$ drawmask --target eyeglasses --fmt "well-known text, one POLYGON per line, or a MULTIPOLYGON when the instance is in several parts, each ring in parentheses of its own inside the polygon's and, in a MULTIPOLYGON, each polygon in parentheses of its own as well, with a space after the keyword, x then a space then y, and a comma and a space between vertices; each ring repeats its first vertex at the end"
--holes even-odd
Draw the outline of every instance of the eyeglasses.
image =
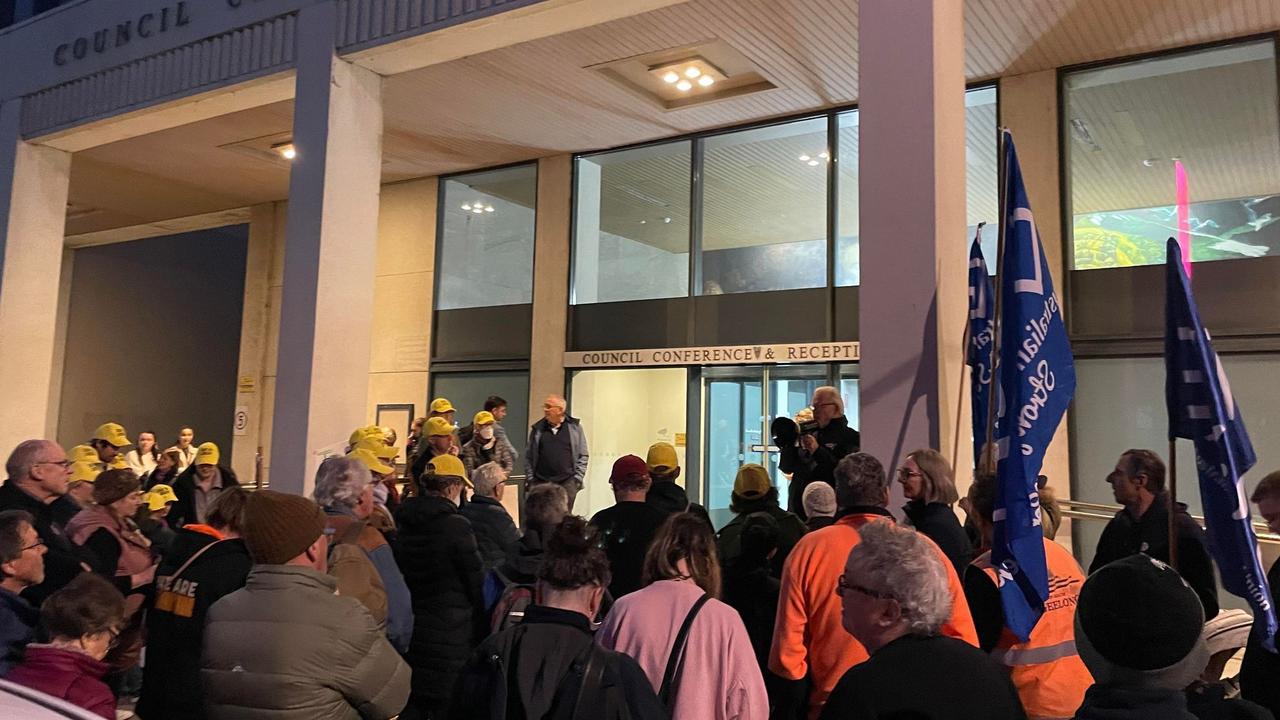
POLYGON ((889 599, 897 600, 893 594, 879 591, 850 583, 844 574, 841 574, 838 579, 837 594, 843 595, 848 591, 854 591, 873 598, 882 600, 889 599))
POLYGON ((110 634, 110 639, 108 644, 108 648, 114 648, 118 645, 122 631, 118 628, 108 628, 107 632, 110 634))
POLYGON ((57 461, 39 461, 32 464, 35 465, 56 465, 60 466, 64 469, 70 469, 73 465, 73 461, 68 459, 67 460, 57 461))
POLYGON ((923 473, 918 471, 913 471, 905 467, 902 467, 897 470, 898 478, 903 479, 913 477, 924 477, 923 473))
POLYGON ((24 552, 28 550, 41 548, 42 547, 46 547, 46 543, 42 540, 38 539, 35 543, 21 548, 19 552, 24 552))

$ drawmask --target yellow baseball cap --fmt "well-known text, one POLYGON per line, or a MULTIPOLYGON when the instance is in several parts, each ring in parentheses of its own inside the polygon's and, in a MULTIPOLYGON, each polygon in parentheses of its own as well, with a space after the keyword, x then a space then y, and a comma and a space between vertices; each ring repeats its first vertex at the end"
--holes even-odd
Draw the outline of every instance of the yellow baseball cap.
POLYGON ((741 466, 736 475, 733 493, 748 499, 754 499, 762 497, 773 487, 768 471, 759 464, 749 463, 741 466))
POLYGON ((104 441, 118 448, 132 444, 128 438, 125 430, 120 424, 109 422, 101 425, 96 429, 91 439, 104 441))
POLYGON ((97 462, 96 457, 94 462, 77 461, 73 462, 70 471, 70 475, 69 482, 86 482, 93 483, 99 474, 105 470, 103 463, 97 462))
POLYGON ((448 399, 442 397, 432 400, 430 407, 430 411, 434 413, 441 413, 454 412, 455 409, 448 399))
POLYGON ((372 450, 363 447, 352 450, 345 457, 358 461, 372 472, 381 475, 389 474, 394 472, 394 468, 386 464, 380 459, 375 454, 372 450))
POLYGON ((123 455, 118 453, 112 460, 110 464, 112 469, 128 469, 128 464, 123 455))
POLYGON ((471 482, 468 478, 463 464, 459 458, 451 454, 437 455, 428 463, 435 475, 460 477, 468 488, 473 487, 471 482))
POLYGON ((473 417, 473 424, 478 427, 484 425, 496 423, 496 420, 492 413, 488 411, 480 411, 473 417))
POLYGON ((359 428, 353 431, 349 438, 349 445, 352 446, 358 445, 361 441, 371 438, 375 439, 379 442, 385 443, 389 436, 386 434, 385 429, 377 426, 370 425, 359 428))
POLYGON ((369 451, 376 457, 381 460, 387 461, 396 459, 399 455, 399 449, 373 437, 367 437, 356 444, 352 449, 364 449, 369 451))
POLYGON ((92 446, 85 444, 73 446, 68 453, 68 458, 74 462, 79 462, 100 464, 100 460, 97 451, 92 446))
POLYGON ((650 472, 654 472, 664 475, 680 467, 675 448, 671 444, 664 442, 659 442, 654 444, 649 448, 646 459, 646 464, 650 472))
POLYGON ((451 435, 455 429, 448 421, 440 417, 433 417, 428 420, 424 435, 428 437, 436 436, 451 435))
POLYGON ((193 465, 218 465, 220 458, 220 451, 216 444, 209 442, 205 442, 198 446, 193 465))
POLYGON ((163 509, 169 502, 177 502, 178 499, 174 491, 170 486, 163 484, 158 484, 145 494, 143 498, 147 504, 148 510, 153 512, 163 509))

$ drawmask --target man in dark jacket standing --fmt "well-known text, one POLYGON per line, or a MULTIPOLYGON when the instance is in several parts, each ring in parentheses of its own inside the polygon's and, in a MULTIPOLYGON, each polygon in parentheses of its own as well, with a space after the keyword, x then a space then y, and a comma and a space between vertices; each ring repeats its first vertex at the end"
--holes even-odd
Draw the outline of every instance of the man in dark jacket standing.
POLYGON ((788 493, 788 510, 805 519, 801 498, 805 487, 812 482, 821 480, 834 485, 834 469, 842 457, 860 450, 860 436, 857 430, 849 427, 842 396, 837 388, 830 386, 815 388, 811 401, 814 419, 818 427, 816 432, 801 434, 797 444, 781 447, 778 469, 792 475, 788 493))
POLYGON ((242 537, 248 492, 238 487, 224 489, 210 505, 206 524, 189 523, 179 531, 156 572, 156 596, 153 608, 147 614, 147 646, 142 695, 138 704, 138 714, 145 718, 183 718, 201 720, 205 717, 198 650, 202 645, 205 619, 210 607, 221 598, 244 587, 253 563, 242 537))
POLYGON ((778 503, 778 490, 772 484, 768 470, 757 464, 745 464, 738 470, 731 498, 730 510, 735 514, 734 518, 717 533, 717 543, 722 566, 728 567, 736 561, 741 552, 741 535, 748 517, 755 513, 766 513, 774 519, 779 529, 779 548, 771 561, 774 577, 780 577, 786 558, 807 530, 803 521, 794 514, 781 509, 778 503))
MULTIPOLYGON (((1112 486, 1116 501, 1124 506, 1107 525, 1098 542, 1094 558, 1089 568, 1089 574, 1114 561, 1133 554, 1142 553, 1166 563, 1170 562, 1169 541, 1169 497, 1165 490, 1165 467, 1160 457, 1150 450, 1132 449, 1124 452, 1107 480, 1112 486)), ((1203 530, 1187 513, 1185 505, 1178 503, 1173 509, 1177 543, 1177 567, 1180 574, 1195 591, 1204 607, 1206 620, 1215 617, 1219 609, 1213 563, 1207 548, 1203 530)))
POLYGON ((415 624, 407 659, 413 669, 412 697, 401 720, 439 720, 445 716, 458 673, 488 628, 481 587, 483 570, 472 525, 461 513, 458 506, 466 479, 460 459, 447 453, 432 459, 418 481, 423 494, 404 501, 397 514, 401 550, 398 559, 412 598, 415 624))
POLYGON ((461 506, 461 512, 470 522, 475 533, 483 567, 486 571, 498 566, 505 560, 508 550, 520 539, 520 533, 502 502, 505 491, 506 471, 496 463, 491 462, 479 466, 471 477, 474 490, 469 502, 461 506))
POLYGON ((67 524, 81 508, 66 496, 71 462, 62 448, 54 441, 34 439, 22 442, 13 450, 6 462, 7 481, 0 487, 0 510, 24 510, 33 517, 35 530, 46 547, 44 581, 23 591, 21 596, 37 608, 51 594, 67 584, 79 573, 88 569, 63 530, 67 524))
POLYGON ((646 503, 646 496, 651 482, 645 461, 634 455, 627 455, 618 459, 613 466, 610 478, 617 504, 598 512, 589 523, 599 530, 605 551, 610 563, 612 578, 608 588, 614 600, 642 588, 641 575, 645 556, 659 528, 667 518, 667 514, 646 503))
POLYGON ((581 490, 589 459, 587 440, 579 421, 566 414, 566 401, 558 395, 549 395, 544 403, 544 418, 532 426, 526 450, 526 482, 529 487, 548 482, 558 484, 566 490, 571 512, 577 493, 581 490))
POLYGON ((239 486, 235 472, 220 463, 220 451, 213 442, 205 442, 198 447, 192 464, 175 479, 173 487, 177 500, 168 517, 170 525, 175 528, 180 528, 188 523, 207 524, 206 516, 208 505, 226 488, 239 486))

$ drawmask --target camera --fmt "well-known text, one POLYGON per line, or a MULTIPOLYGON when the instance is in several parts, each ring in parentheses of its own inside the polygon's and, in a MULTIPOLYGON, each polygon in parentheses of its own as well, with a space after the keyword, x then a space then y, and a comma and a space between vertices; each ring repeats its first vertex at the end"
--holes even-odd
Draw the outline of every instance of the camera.
POLYGON ((813 434, 819 432, 820 426, 816 420, 805 420, 797 423, 799 435, 813 434))

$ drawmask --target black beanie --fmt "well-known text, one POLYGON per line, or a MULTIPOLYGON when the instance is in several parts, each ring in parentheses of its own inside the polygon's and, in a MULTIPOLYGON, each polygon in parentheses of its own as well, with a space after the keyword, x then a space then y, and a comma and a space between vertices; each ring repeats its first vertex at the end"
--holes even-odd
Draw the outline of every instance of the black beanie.
POLYGON ((1089 576, 1080 591, 1076 621, 1095 651, 1107 661, 1122 668, 1144 671, 1158 670, 1175 665, 1192 653, 1200 639, 1204 623, 1204 614, 1199 598, 1174 569, 1164 563, 1142 554, 1137 554, 1110 563, 1089 576))

